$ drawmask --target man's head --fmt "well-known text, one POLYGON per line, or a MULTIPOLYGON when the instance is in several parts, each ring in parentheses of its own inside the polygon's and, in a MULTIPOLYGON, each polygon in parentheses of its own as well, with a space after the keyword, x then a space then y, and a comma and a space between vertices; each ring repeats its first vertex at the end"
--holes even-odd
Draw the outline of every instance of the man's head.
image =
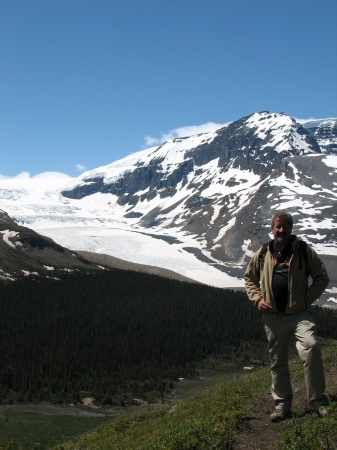
POLYGON ((274 237, 275 243, 282 249, 289 243, 291 239, 291 235, 293 224, 293 219, 291 214, 282 211, 275 214, 272 219, 271 224, 271 231, 274 237))

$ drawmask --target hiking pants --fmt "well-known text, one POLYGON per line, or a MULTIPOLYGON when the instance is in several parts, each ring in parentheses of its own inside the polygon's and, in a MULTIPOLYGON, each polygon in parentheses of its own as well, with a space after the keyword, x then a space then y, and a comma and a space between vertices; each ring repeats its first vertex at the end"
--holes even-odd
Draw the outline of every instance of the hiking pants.
POLYGON ((296 347, 303 364, 305 380, 309 405, 312 408, 328 403, 327 398, 323 393, 325 390, 325 379, 322 359, 320 350, 317 343, 315 332, 315 326, 311 314, 305 310, 298 313, 287 315, 283 313, 261 313, 264 323, 269 346, 268 345, 271 364, 272 385, 271 390, 276 409, 285 412, 291 410, 293 395, 288 364, 289 347, 292 335, 295 339, 296 347))

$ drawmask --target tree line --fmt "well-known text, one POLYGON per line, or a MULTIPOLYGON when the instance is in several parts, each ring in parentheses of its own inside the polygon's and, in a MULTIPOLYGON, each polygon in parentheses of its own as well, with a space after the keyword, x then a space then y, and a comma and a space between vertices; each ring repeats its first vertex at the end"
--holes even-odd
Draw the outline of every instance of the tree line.
MULTIPOLYGON (((257 310, 250 304, 244 291, 227 290, 173 280, 157 276, 115 269, 93 273, 64 274, 57 279, 45 278, 35 279, 25 278, 12 283, 0 283, 0 352, 1 356, 0 375, 0 394, 2 401, 15 392, 15 400, 27 401, 34 399, 60 402, 70 400, 74 401, 89 395, 102 400, 127 393, 131 395, 142 395, 152 390, 162 393, 169 387, 169 383, 177 378, 195 375, 197 363, 211 355, 220 354, 230 359, 233 355, 249 357, 250 348, 263 360, 266 353, 266 342, 264 329, 257 310)), ((320 335, 337 338, 337 314, 317 307, 316 318, 320 335)))

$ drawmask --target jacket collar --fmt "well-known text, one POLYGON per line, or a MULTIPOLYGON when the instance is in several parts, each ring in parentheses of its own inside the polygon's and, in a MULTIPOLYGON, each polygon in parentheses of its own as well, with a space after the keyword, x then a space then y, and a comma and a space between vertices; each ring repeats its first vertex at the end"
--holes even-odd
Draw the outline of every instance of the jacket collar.
MULTIPOLYGON (((298 246, 299 246, 298 239, 296 235, 291 235, 291 238, 290 243, 291 243, 293 247, 293 251, 297 250, 298 246)), ((274 239, 271 239, 268 244, 268 248, 271 253, 273 252, 272 244, 274 241, 274 239)))

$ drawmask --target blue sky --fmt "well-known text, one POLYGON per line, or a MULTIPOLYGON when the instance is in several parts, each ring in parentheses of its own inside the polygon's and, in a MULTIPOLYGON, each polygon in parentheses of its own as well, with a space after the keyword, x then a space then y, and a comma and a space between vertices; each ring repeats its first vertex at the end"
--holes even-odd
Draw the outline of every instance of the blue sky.
POLYGON ((110 163, 171 136, 185 135, 207 129, 206 123, 225 124, 257 111, 283 112, 299 119, 337 117, 337 0, 0 0, 1 15, 0 68, 0 173, 2 177, 32 176, 49 171, 75 176, 86 170, 110 163))

